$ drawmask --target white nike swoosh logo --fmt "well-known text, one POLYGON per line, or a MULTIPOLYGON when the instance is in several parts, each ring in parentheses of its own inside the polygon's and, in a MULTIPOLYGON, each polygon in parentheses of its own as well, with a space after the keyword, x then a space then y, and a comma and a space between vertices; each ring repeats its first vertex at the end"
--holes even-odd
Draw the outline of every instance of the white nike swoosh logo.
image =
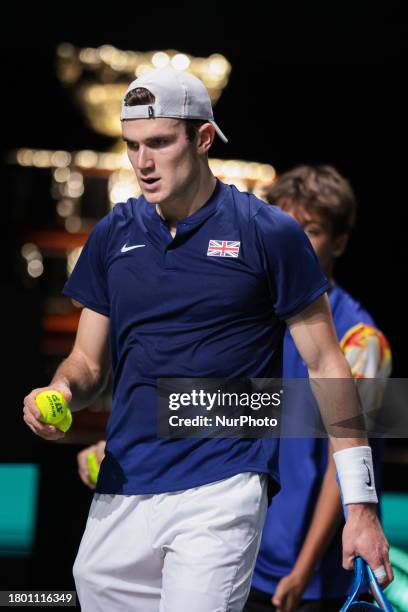
POLYGON ((122 247, 121 252, 124 253, 131 250, 138 248, 145 247, 146 245, 144 244, 128 246, 126 244, 122 247))

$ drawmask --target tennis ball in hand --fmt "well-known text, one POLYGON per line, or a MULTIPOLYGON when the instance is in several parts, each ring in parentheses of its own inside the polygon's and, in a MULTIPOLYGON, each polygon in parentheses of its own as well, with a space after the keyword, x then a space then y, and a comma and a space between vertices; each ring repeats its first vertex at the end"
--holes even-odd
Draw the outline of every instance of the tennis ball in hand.
POLYGON ((99 466, 97 458, 95 453, 94 452, 90 452, 87 456, 87 464, 89 472, 89 477, 90 481, 94 484, 96 484, 98 478, 99 470, 99 466))
POLYGON ((60 392, 51 389, 39 393, 35 399, 37 405, 41 413, 40 420, 44 423, 52 425, 64 432, 68 431, 72 423, 72 414, 66 401, 60 392))

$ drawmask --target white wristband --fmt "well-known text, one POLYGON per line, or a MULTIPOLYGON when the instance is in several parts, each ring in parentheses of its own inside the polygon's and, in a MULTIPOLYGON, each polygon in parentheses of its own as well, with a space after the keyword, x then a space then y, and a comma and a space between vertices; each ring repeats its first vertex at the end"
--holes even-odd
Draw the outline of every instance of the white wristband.
POLYGON ((359 503, 378 503, 378 500, 375 488, 373 464, 371 448, 368 446, 359 446, 342 450, 334 453, 333 457, 335 461, 344 504, 359 503))

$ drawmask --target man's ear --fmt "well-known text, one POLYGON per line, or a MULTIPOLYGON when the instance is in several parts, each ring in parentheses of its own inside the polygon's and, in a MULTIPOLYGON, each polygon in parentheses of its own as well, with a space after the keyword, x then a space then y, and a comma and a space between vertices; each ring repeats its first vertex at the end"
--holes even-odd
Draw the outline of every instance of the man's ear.
POLYGON ((199 127, 197 134, 197 152, 201 155, 206 154, 210 148, 212 144, 215 137, 215 129, 213 125, 208 122, 199 127))
POLYGON ((349 238, 349 234, 347 233, 343 233, 333 240, 333 256, 337 258, 338 257, 340 257, 343 253, 347 245, 349 238))

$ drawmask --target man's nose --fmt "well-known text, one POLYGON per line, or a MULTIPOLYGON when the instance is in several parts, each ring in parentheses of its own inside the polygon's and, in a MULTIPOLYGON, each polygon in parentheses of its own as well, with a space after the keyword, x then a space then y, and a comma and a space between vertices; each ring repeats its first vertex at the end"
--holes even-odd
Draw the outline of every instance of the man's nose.
POLYGON ((137 166, 139 170, 149 169, 153 167, 153 160, 151 154, 151 153, 148 148, 142 145, 139 149, 137 157, 137 166))

